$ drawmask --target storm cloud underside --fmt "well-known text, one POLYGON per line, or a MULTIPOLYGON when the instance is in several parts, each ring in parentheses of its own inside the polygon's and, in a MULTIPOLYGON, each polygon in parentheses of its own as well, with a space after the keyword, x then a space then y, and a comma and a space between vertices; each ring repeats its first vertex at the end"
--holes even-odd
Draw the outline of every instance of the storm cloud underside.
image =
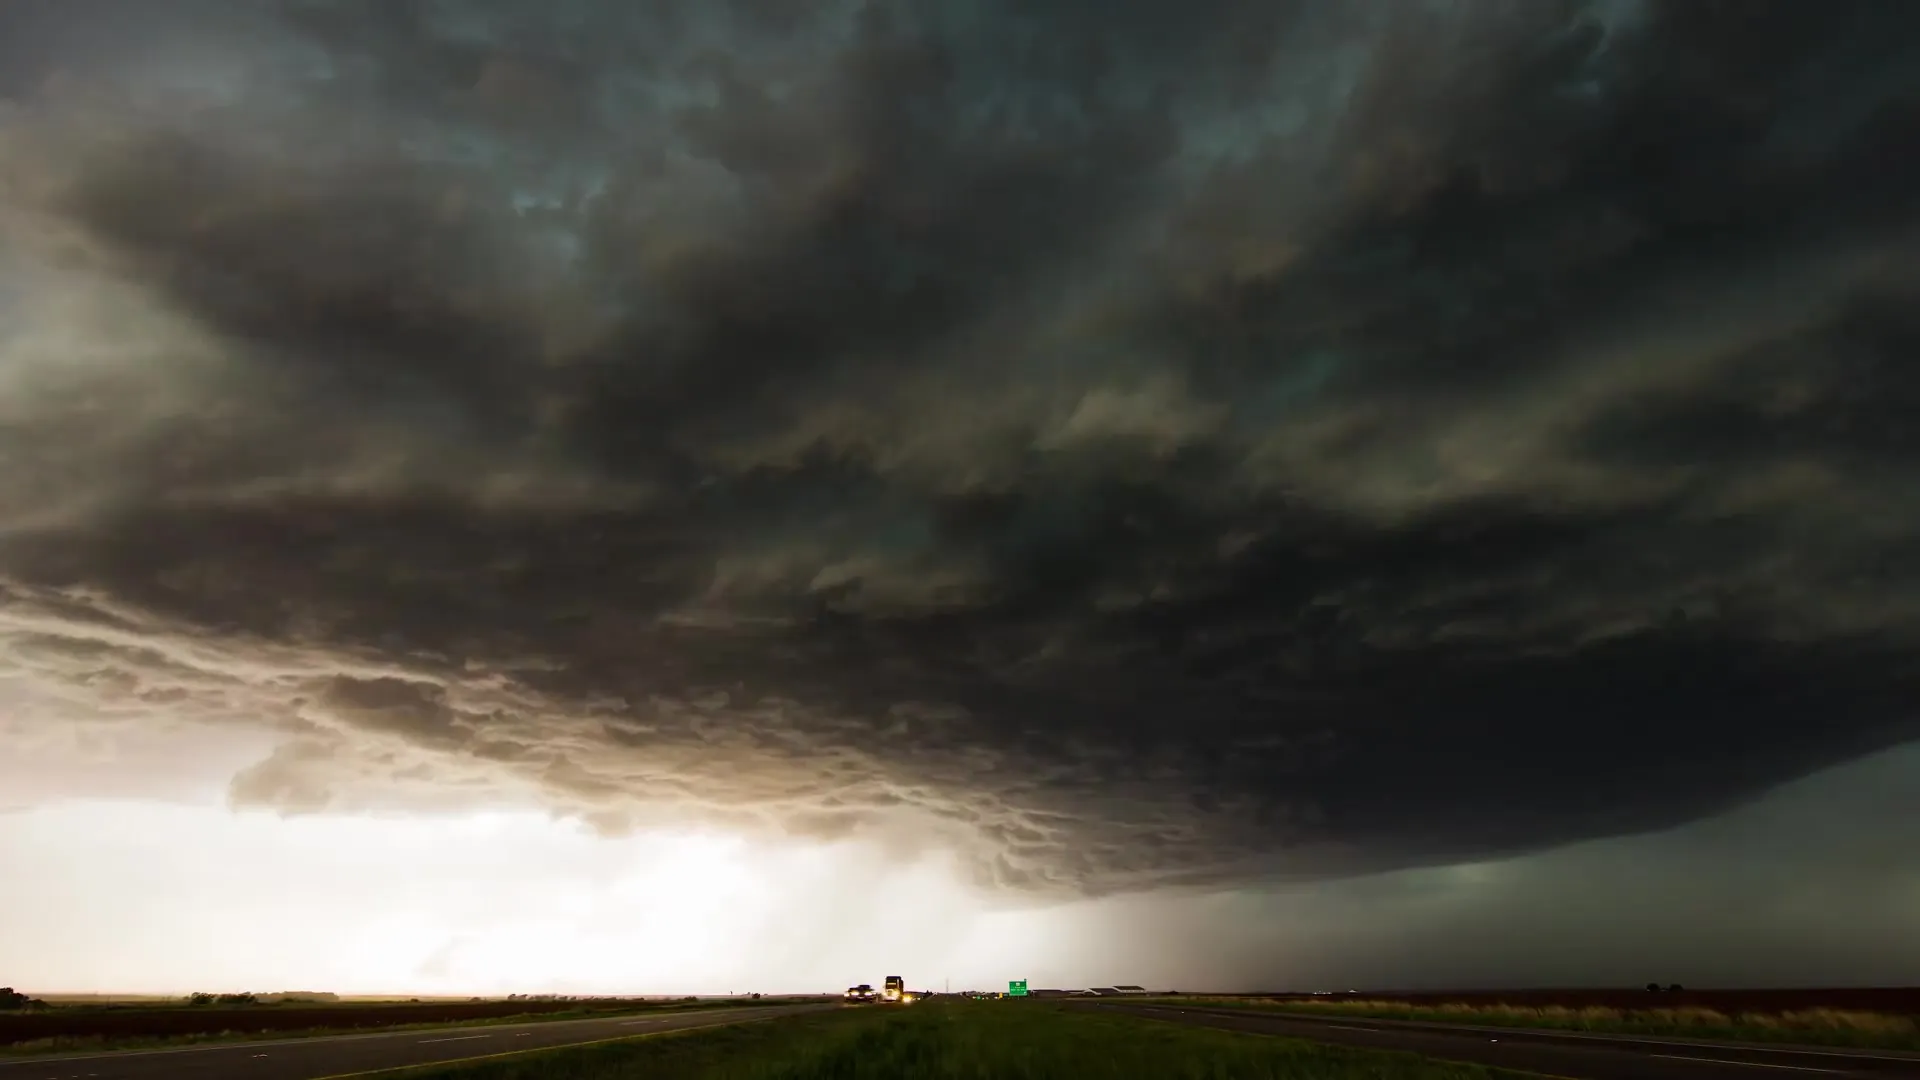
POLYGON ((1724 810, 1789 779, 1920 736, 1910 655, 1920 626, 1920 368, 1920 11, 1905 3, 973 3, 920 10, 832 3, 64 3, 7 5, 0 37, 0 694, 18 738, 132 725, 267 727, 279 747, 232 781, 235 802, 295 811, 455 808, 518 799, 583 815, 607 831, 687 824, 959 850, 981 880, 1024 895, 1307 878, 1471 860, 1673 825, 1724 810))

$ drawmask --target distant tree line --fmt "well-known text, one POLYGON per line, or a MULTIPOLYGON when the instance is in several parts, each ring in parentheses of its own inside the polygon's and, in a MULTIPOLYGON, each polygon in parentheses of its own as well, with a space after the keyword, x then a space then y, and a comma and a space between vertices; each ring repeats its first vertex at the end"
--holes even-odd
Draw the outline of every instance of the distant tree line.
POLYGON ((45 1007, 46 1002, 33 998, 10 987, 0 987, 0 1010, 13 1011, 45 1007))
MULTIPOLYGON (((508 994, 504 1000, 515 1002, 589 1002, 605 1000, 625 1000, 617 995, 570 995, 550 993, 546 994, 508 994)), ((661 999, 664 1000, 697 1001, 698 997, 691 995, 678 998, 661 999)), ((475 1002, 481 1001, 481 997, 473 997, 468 1000, 475 1002)))
POLYGON ((250 992, 218 994, 198 992, 190 995, 188 999, 189 1005, 196 1006, 222 1005, 239 1006, 259 1004, 260 1000, 258 995, 250 992))
POLYGON ((284 991, 272 993, 240 992, 219 994, 204 992, 191 993, 185 1000, 191 1006, 227 1006, 320 1004, 339 1001, 339 996, 331 992, 307 991, 284 991))

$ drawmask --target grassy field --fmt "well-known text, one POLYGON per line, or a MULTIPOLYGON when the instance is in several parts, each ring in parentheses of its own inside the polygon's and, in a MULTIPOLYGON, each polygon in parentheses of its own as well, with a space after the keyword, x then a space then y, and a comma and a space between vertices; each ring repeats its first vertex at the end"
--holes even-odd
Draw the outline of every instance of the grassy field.
POLYGON ((1187 1027, 1153 1020, 1084 1012, 1041 1003, 962 1002, 905 1008, 867 1007, 694 1032, 650 1036, 594 1046, 531 1053, 461 1066, 429 1067, 376 1074, 383 1080, 627 1080, 663 1075, 682 1080, 1158 1080, 1379 1080, 1520 1080, 1529 1074, 1427 1060, 1412 1055, 1336 1048, 1288 1039, 1187 1027))
POLYGON ((578 1019, 618 1015, 781 1004, 785 999, 722 999, 718 1000, 611 1003, 582 1003, 575 1006, 544 1009, 497 1007, 485 1012, 475 1011, 413 1019, 421 1013, 413 1003, 374 1004, 355 1002, 291 1010, 268 1006, 245 1009, 194 1010, 183 1007, 77 1011, 62 1018, 70 1029, 46 1036, 12 1028, 47 1015, 0 1016, 0 1058, 46 1054, 156 1048, 263 1039, 299 1038, 380 1031, 402 1031, 578 1019), (288 1026, 287 1020, 299 1021, 300 1026, 288 1026))
POLYGON ((1179 1002, 1273 1011, 1595 1032, 1920 1051, 1920 1025, 1912 1016, 1828 1008, 1814 1008, 1773 1012, 1727 1012, 1706 1006, 1628 1008, 1585 1006, 1441 1003, 1420 1005, 1384 1000, 1270 1001, 1182 996, 1179 1002))

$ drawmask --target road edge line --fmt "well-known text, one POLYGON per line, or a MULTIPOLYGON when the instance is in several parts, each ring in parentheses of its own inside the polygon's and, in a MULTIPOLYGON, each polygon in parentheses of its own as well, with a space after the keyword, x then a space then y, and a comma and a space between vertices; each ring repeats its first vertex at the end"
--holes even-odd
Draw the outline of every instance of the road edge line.
POLYGON ((715 1023, 655 1032, 642 1032, 602 1039, 517 1050, 410 1065, 394 1066, 314 1077, 309 1080, 350 1080, 424 1069, 466 1065, 478 1062, 584 1047, 639 1040, 754 1022, 764 1022, 780 1018, 776 1016, 763 1016, 727 1020, 715 1023))
MULTIPOLYGON (((62 1051, 11 1053, 0 1050, 0 1068, 21 1064, 52 1064, 140 1055, 199 1053, 300 1044, 380 1039, 471 1028, 597 1022, 633 1013, 611 1012, 604 1016, 571 1017, 559 1019, 538 1017, 516 1021, 490 1021, 483 1023, 450 1022, 445 1024, 388 1026, 361 1030, 342 1029, 323 1034, 291 1035, 279 1038, 245 1037, 230 1041, 215 1039, 171 1045, 80 1051, 62 1051)), ((708 1014, 736 1008, 748 1010, 781 1006, 725 1006, 684 1010, 679 1015, 708 1014)))
MULTIPOLYGON (((1545 1078, 1549 1080, 1581 1080, 1578 1078, 1533 1070, 1433 1056, 1416 1051, 1387 1048, 1344 1045, 1315 1039, 1309 1036, 1270 1032, 1250 1031, 1227 1028, 1210 1029, 1269 1038, 1286 1039, 1342 1050, 1366 1053, 1382 1053, 1412 1056, 1423 1060, 1523 1076, 1545 1078)), ((1181 1020, 1123 1012, 1123 1015, 1133 1015, 1138 1018, 1179 1025, 1181 1020)), ((1200 1013, 1196 1015, 1230 1018, 1229 1014, 1211 1013, 1200 1013)), ((1206 1027, 1208 1025, 1188 1023, 1184 1026, 1206 1027)))
MULTIPOLYGON (((1377 1022, 1409 1030, 1456 1031, 1575 1040, 1604 1043, 1635 1043, 1697 1049, 1713 1049, 1785 1055, 1810 1056, 1920 1065, 1920 1056, 1892 1048, 1855 1048, 1825 1044, 1806 1044, 1712 1040, 1681 1036, 1640 1035, 1627 1032, 1582 1031, 1544 1027, 1504 1027, 1429 1020, 1411 1020, 1355 1014, 1348 1016, 1332 1016, 1315 1013, 1273 1010, 1264 1014, 1301 1020, 1329 1022, 1335 1026, 1363 1022, 1377 1022)), ((1219 1008, 1230 1014, 1257 1013, 1254 1009, 1240 1009, 1225 1005, 1219 1008)))

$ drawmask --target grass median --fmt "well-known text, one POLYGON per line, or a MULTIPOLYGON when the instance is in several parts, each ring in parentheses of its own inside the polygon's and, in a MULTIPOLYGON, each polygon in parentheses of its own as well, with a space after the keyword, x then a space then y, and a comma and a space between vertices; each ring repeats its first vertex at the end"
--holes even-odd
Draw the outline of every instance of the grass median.
POLYGON ((389 1080, 632 1080, 667 1075, 679 1080, 1226 1080, 1373 1080, 1385 1076, 1414 1080, 1535 1080, 1529 1074, 1431 1060, 1400 1053, 1340 1048, 1276 1037, 1191 1027, 1143 1018, 1091 1013, 1044 1004, 994 1002, 865 1007, 682 1033, 666 1033, 588 1047, 532 1052, 467 1064, 386 1071, 365 1076, 389 1080))
POLYGON ((1865 1049, 1920 1051, 1920 1025, 1914 1017, 1885 1013, 1819 1008, 1769 1013, 1731 1013, 1707 1007, 1650 1007, 1645 1009, 1450 1003, 1420 1005, 1378 1000, 1298 1001, 1249 1001, 1245 999, 1184 996, 1166 1002, 1295 1014, 1454 1023, 1470 1025, 1783 1044, 1799 1044, 1865 1049))

